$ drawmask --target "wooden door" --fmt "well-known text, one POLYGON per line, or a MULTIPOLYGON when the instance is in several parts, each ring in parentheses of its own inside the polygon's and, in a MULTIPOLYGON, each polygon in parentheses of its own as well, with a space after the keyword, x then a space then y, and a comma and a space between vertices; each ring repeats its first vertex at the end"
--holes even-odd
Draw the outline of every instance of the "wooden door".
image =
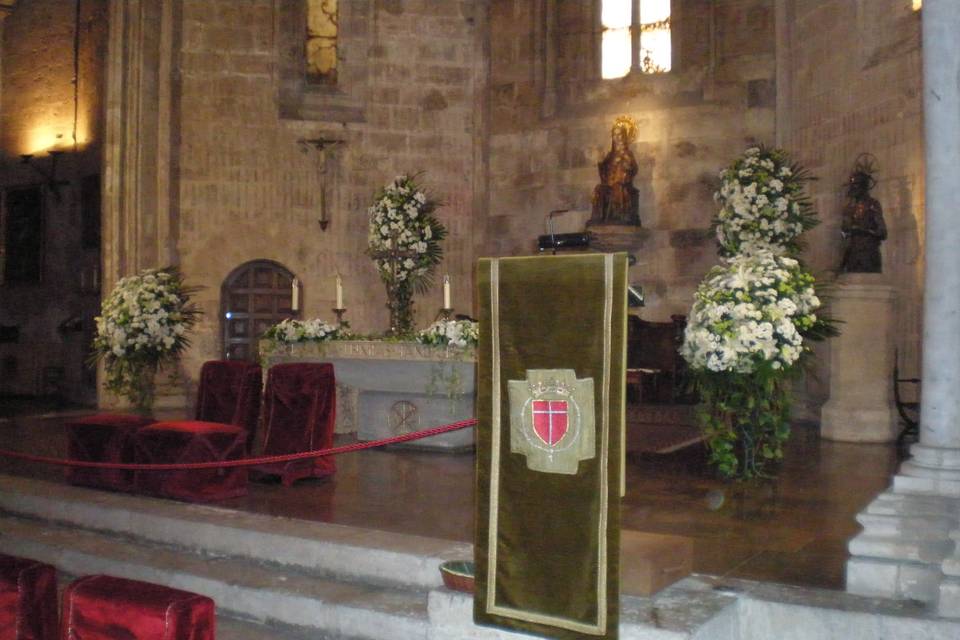
POLYGON ((298 318, 301 312, 291 309, 294 274, 281 265, 272 261, 260 260, 247 263, 234 270, 223 284, 221 295, 221 313, 223 332, 223 358, 229 360, 241 360, 256 361, 258 357, 258 342, 263 333, 271 326, 287 318, 298 318))

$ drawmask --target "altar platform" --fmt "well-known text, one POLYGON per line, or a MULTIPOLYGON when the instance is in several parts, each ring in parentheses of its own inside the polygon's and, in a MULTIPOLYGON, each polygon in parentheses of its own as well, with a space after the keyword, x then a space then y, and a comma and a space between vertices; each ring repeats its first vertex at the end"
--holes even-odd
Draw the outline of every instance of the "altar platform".
MULTIPOLYGON (((937 626, 916 609, 886 608, 865 599, 848 599, 835 591, 842 587, 847 540, 859 530, 853 517, 886 483, 896 458, 892 446, 823 442, 814 427, 799 426, 790 442, 780 482, 766 493, 745 494, 711 478, 696 446, 665 456, 637 455, 627 463, 627 495, 623 504, 624 528, 685 536, 693 539, 696 577, 651 599, 626 599, 631 627, 625 638, 722 638, 726 640, 763 636, 702 635, 734 620, 749 599, 752 616, 783 616, 785 610, 759 609, 757 603, 803 597, 791 615, 800 615, 813 602, 869 611, 937 626), (652 621, 670 611, 673 617, 658 629, 652 621), (755 579, 792 586, 757 585, 755 579)), ((439 588, 433 570, 442 556, 467 554, 473 531, 473 454, 454 455, 394 449, 356 452, 339 458, 337 475, 330 481, 307 480, 287 489, 278 484, 251 483, 250 495, 205 507, 64 486, 61 469, 0 460, 4 495, 34 495, 24 502, 45 502, 57 518, 119 506, 132 515, 145 510, 171 517, 173 532, 181 530, 173 521, 186 521, 186 528, 220 544, 220 529, 195 526, 197 513, 213 519, 209 526, 239 527, 247 521, 267 533, 309 532, 296 537, 350 539, 370 557, 399 546, 411 554, 390 570, 419 580, 417 588, 383 592, 382 578, 362 588, 331 585, 325 595, 310 587, 317 598, 341 598, 335 612, 323 615, 343 621, 367 598, 381 623, 407 620, 413 635, 390 637, 487 638, 495 635, 458 635, 450 630, 469 621, 469 598, 439 588), (18 489, 17 482, 40 483, 18 489)), ((63 414, 0 420, 1 447, 59 456, 64 454, 63 414)), ((254 580, 258 588, 275 589, 282 600, 266 600, 279 611, 294 611, 306 605, 305 595, 284 586, 297 583, 305 568, 272 569, 254 580)), ((245 606, 243 584, 229 581, 265 561, 261 558, 241 558, 238 570, 225 557, 229 550, 206 550, 214 565, 223 565, 228 589, 223 596, 245 606)), ((40 545, 59 536, 55 527, 47 534, 42 512, 18 520, 19 534, 0 526, 0 540, 16 538, 40 545)), ((345 569, 343 548, 322 546, 301 555, 327 577, 345 569)), ((147 572, 195 568, 191 584, 206 584, 205 563, 171 556, 169 566, 143 569, 147 572)), ((137 544, 109 562, 128 568, 138 563, 137 544)), ((89 552, 69 548, 61 553, 79 563, 89 552)), ((193 546, 178 533, 162 533, 170 543, 193 546)), ((127 524, 143 518, 120 514, 116 521, 127 524)), ((7 515, 22 500, 13 497, 7 515)), ((299 638, 294 633, 262 637, 299 638)), ((223 635, 224 640, 258 637, 223 635)), ((370 576, 345 580, 354 585, 370 576)))

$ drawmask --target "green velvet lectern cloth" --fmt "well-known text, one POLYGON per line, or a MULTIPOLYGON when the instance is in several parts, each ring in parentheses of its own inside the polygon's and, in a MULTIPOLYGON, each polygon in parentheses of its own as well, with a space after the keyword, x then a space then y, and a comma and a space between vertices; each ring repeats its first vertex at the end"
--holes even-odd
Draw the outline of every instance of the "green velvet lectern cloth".
POLYGON ((520 630, 556 638, 617 638, 619 615, 619 507, 623 469, 627 261, 626 254, 589 254, 573 256, 544 256, 480 260, 478 268, 480 339, 478 350, 476 576, 474 619, 477 623, 520 630))

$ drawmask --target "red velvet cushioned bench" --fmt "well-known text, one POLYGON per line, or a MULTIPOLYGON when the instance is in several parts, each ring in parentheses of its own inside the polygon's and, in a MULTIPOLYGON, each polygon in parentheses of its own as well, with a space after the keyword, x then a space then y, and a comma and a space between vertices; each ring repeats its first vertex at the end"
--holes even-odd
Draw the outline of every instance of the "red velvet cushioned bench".
POLYGON ((0 640, 56 640, 58 624, 57 593, 56 571, 54 567, 34 560, 0 554, 0 640))
MULTIPOLYGON (((169 421, 154 423, 139 430, 134 437, 135 461, 140 464, 192 463, 242 459, 245 455, 247 434, 243 428, 237 426, 203 421, 169 421)), ((248 471, 244 466, 222 469, 156 471, 138 470, 135 474, 135 489, 139 493, 193 502, 204 502, 246 495, 248 471)))
MULTIPOLYGON (((295 453, 332 447, 335 418, 336 394, 334 368, 331 363, 290 363, 275 365, 269 369, 263 407, 264 436, 263 441, 263 454, 268 456, 295 453)), ((333 457, 323 457, 314 459, 254 466, 253 471, 258 474, 279 475, 284 485, 289 486, 298 479, 309 477, 326 477, 335 474, 336 467, 333 457)))
POLYGON ((82 577, 73 582, 64 593, 61 640, 209 640, 214 640, 216 626, 214 601, 204 596, 155 584, 102 575, 82 577))
MULTIPOLYGON (((133 462, 133 436, 140 429, 155 420, 136 415, 101 413, 65 422, 65 428, 67 439, 67 455, 69 459, 100 462, 127 463, 133 462)), ((66 471, 66 479, 70 484, 121 491, 132 491, 134 476, 132 471, 123 470, 68 467, 66 471)))
POLYGON ((218 360, 205 362, 201 368, 196 409, 194 418, 199 421, 232 424, 243 428, 247 433, 247 449, 251 450, 259 417, 262 388, 262 371, 259 365, 251 362, 218 360))

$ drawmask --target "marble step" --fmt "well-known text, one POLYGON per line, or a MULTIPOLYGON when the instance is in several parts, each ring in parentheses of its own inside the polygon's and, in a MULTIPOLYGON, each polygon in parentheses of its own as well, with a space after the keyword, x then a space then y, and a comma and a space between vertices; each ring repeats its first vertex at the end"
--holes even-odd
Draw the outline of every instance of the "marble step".
POLYGON ((210 554, 238 557, 257 562, 268 562, 350 581, 425 590, 442 585, 438 567, 444 561, 472 558, 472 546, 464 543, 237 511, 212 506, 192 504, 93 490, 28 478, 0 475, 0 512, 123 536, 149 543, 159 543, 210 554))
POLYGON ((7 516, 0 518, 0 552, 35 559, 52 564, 65 574, 72 576, 101 573, 161 584, 206 595, 216 600, 219 613, 263 623, 267 622, 309 629, 336 638, 378 639, 383 637, 384 629, 391 629, 397 638, 426 638, 429 625, 426 592, 422 591, 327 579, 271 565, 236 558, 188 553, 174 548, 134 541, 69 527, 7 516))

